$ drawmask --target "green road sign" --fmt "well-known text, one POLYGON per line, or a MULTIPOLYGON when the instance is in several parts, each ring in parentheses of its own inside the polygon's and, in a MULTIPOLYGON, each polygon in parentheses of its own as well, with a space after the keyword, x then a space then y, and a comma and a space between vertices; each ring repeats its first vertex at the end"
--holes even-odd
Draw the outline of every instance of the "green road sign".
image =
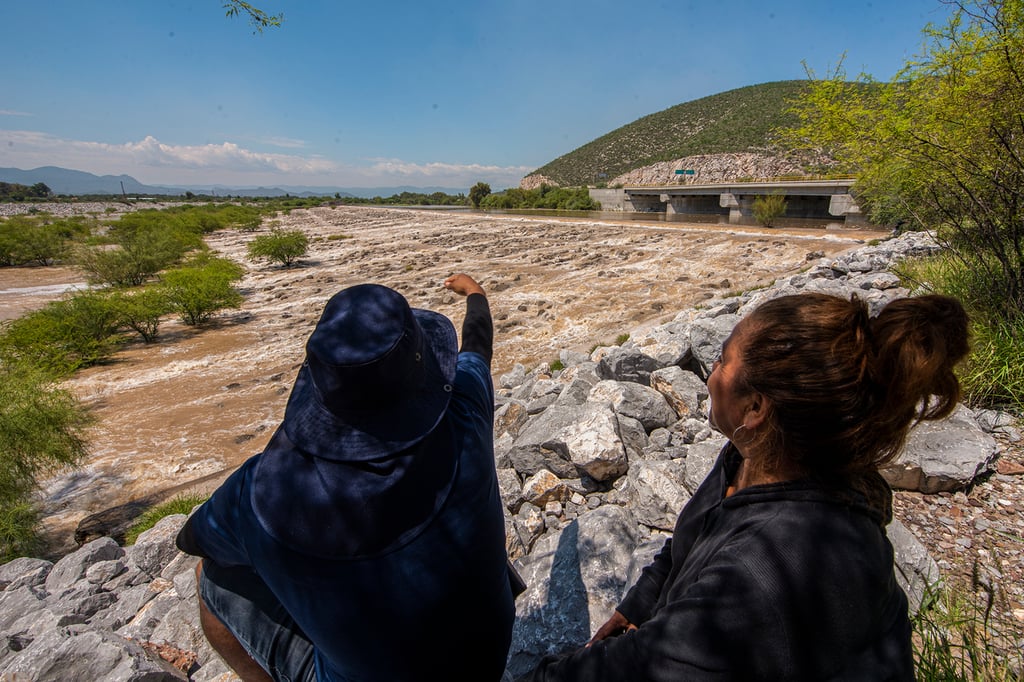
POLYGON ((691 169, 677 169, 674 174, 681 175, 695 175, 695 170, 691 169))

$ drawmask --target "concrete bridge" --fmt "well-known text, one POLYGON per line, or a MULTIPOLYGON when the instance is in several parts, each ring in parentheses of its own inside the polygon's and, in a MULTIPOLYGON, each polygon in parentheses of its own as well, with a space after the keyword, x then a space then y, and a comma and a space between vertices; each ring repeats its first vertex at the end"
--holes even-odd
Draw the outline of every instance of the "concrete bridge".
POLYGON ((834 219, 850 226, 867 224, 860 208, 850 191, 854 179, 820 180, 669 185, 665 186, 638 186, 619 189, 590 189, 590 196, 601 202, 603 210, 665 213, 669 215, 680 214, 728 215, 730 220, 752 216, 753 202, 759 195, 784 194, 787 204, 785 217, 834 219))

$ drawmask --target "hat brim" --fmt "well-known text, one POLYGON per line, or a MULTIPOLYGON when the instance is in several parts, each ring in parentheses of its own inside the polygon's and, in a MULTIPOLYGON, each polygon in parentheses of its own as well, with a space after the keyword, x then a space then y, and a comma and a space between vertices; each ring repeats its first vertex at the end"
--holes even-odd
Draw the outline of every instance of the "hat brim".
POLYGON ((384 408, 350 411, 343 417, 330 411, 324 406, 311 378, 308 366, 304 363, 299 372, 287 405, 282 426, 289 439, 300 450, 321 458, 349 461, 362 461, 382 458, 408 448, 421 440, 435 428, 443 416, 452 396, 458 356, 457 336, 452 322, 446 317, 432 311, 413 308, 412 312, 423 333, 424 378, 420 385, 399 396, 384 408))

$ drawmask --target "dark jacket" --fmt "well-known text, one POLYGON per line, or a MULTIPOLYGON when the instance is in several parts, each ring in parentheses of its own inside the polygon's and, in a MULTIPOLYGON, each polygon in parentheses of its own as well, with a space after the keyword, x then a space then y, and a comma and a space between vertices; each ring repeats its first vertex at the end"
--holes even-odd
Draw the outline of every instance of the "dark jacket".
POLYGON ((193 514, 177 538, 180 549, 206 558, 205 566, 249 567, 269 588, 314 645, 318 680, 419 680, 438 670, 454 679, 498 680, 504 669, 515 614, 504 543, 504 522, 493 457, 493 391, 489 368, 492 334, 486 298, 471 294, 467 301, 467 314, 451 402, 441 422, 415 449, 427 470, 410 468, 396 473, 398 456, 382 463, 359 462, 342 471, 311 458, 298 458, 292 467, 279 469, 274 494, 291 499, 290 514, 278 526, 302 526, 298 541, 287 537, 275 526, 272 532, 253 510, 261 462, 271 448, 285 448, 283 429, 278 431, 265 452, 247 461, 193 514), (442 448, 455 452, 455 473, 444 486, 431 486, 426 482, 432 457, 442 448), (426 512, 413 507, 411 487, 432 491, 426 512), (304 474, 306 466, 318 468, 327 494, 314 494, 313 476, 304 474), (311 534, 321 536, 315 547, 299 541, 311 534), (371 483, 387 478, 388 486, 374 493, 371 483))
POLYGON ((831 487, 809 481, 750 486, 727 498, 724 493, 739 463, 739 454, 727 446, 710 474, 680 514, 673 535, 617 609, 639 628, 566 655, 546 658, 530 678, 536 681, 609 680, 914 680, 906 597, 894 579, 893 550, 883 527, 891 519, 891 492, 877 473, 858 482, 865 494, 848 487, 831 487))

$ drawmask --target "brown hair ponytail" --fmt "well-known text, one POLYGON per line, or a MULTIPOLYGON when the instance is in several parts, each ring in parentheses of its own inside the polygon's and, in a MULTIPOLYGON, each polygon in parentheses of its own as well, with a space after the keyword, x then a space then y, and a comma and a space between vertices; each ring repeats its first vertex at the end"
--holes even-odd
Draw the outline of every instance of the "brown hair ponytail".
POLYGON ((799 467, 813 476, 857 473, 885 464, 898 454, 911 424, 922 419, 938 419, 951 413, 959 398, 959 384, 952 369, 967 352, 967 315, 956 299, 934 295, 896 300, 885 307, 876 318, 870 318, 866 304, 854 295, 848 300, 815 292, 775 298, 759 306, 742 324, 743 383, 767 397, 771 404, 764 444, 771 457, 799 467))

